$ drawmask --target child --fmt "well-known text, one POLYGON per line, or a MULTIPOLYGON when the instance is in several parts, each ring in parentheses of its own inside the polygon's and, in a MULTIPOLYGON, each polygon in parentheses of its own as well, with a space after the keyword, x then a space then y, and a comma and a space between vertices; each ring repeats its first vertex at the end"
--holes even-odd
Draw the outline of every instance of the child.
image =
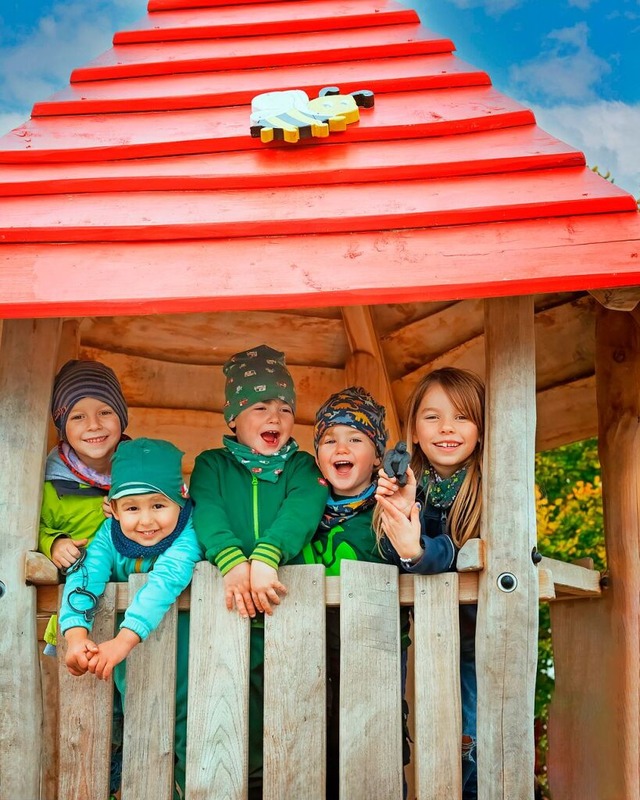
POLYGON ((226 376, 224 417, 235 436, 225 436, 223 448, 205 451, 196 458, 190 489, 195 505, 194 517, 196 529, 207 559, 219 567, 224 577, 226 607, 254 620, 251 637, 249 777, 252 797, 261 797, 262 767, 262 699, 263 629, 256 612, 271 613, 287 590, 278 578, 278 565, 296 562, 315 531, 324 509, 327 489, 311 455, 300 451, 292 437, 296 400, 292 378, 286 367, 283 353, 262 345, 232 357, 223 367, 226 376))
MULTIPOLYGON (((111 459, 120 442, 128 438, 124 434, 128 421, 127 405, 116 375, 108 366, 92 360, 70 360, 60 369, 54 381, 51 408, 52 417, 60 439, 47 457, 39 530, 39 550, 49 557, 59 569, 65 571, 73 566, 81 554, 81 548, 90 542, 105 518, 104 503, 111 484, 111 459)), ((113 751, 111 788, 114 792, 120 784, 121 754, 121 704, 117 691, 114 697, 113 751)), ((56 655, 57 615, 50 617, 44 636, 46 655, 56 655)))
MULTIPOLYGON (((125 671, 123 662, 134 647, 142 641, 158 626, 168 609, 190 582, 195 565, 201 558, 201 550, 196 538, 191 517, 191 504, 187 499, 181 471, 182 452, 167 441, 141 438, 123 443, 113 457, 111 487, 109 494, 113 517, 104 521, 87 551, 85 559, 68 575, 60 611, 60 628, 67 641, 66 665, 72 675, 79 676, 88 671, 105 680, 113 674, 121 696, 125 697, 125 671), (109 581, 127 581, 130 573, 150 573, 148 583, 136 593, 114 638, 97 645, 90 638, 95 605, 109 581), (93 602, 87 591, 96 597, 93 602)), ((175 751, 176 757, 175 779, 183 794, 186 751, 186 715, 188 651, 188 618, 181 612, 178 630, 178 677, 176 689, 175 751)))
POLYGON ((59 370, 54 382, 51 410, 53 419, 59 435, 59 442, 47 457, 39 531, 39 550, 49 557, 60 570, 70 567, 80 555, 80 548, 89 542, 104 520, 103 502, 110 487, 111 458, 122 438, 128 422, 127 405, 117 378, 109 367, 98 362, 89 360, 70 360, 59 370))
MULTIPOLYGON (((339 575, 341 560, 383 562, 372 527, 377 473, 386 445, 385 410, 362 387, 350 387, 330 396, 317 413, 314 432, 314 441, 317 464, 330 486, 330 494, 318 529, 310 545, 305 548, 305 560, 310 563, 323 563, 328 575, 339 575)), ((337 798, 339 793, 339 739, 340 625, 339 610, 329 609, 327 615, 328 716, 326 798, 337 798)))
MULTIPOLYGON (((380 510, 377 528, 382 553, 403 570, 416 574, 431 574, 454 570, 458 550, 468 539, 479 535, 481 511, 481 474, 484 421, 484 385, 475 373, 455 368, 443 368, 427 374, 414 389, 409 400, 407 418, 407 439, 413 446, 411 465, 407 470, 408 481, 405 487, 399 487, 396 478, 390 479, 381 472, 376 496, 380 510)), ((476 713, 475 628, 477 606, 460 606, 461 687, 462 703, 462 768, 463 800, 475 800, 477 795, 476 746, 476 713)))

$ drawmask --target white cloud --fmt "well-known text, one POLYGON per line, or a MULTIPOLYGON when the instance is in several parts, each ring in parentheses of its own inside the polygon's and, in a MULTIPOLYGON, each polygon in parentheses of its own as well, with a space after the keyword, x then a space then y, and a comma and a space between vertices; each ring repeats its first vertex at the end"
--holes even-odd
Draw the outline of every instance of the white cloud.
POLYGON ((571 7, 575 7, 583 11, 587 11, 596 0, 568 0, 568 5, 571 7))
POLYGON ((452 4, 458 8, 466 9, 473 8, 483 8, 489 16, 498 17, 507 12, 522 5, 523 0, 451 0, 452 4))
POLYGON ((529 104, 535 114, 539 125, 560 139, 583 151, 590 166, 598 166, 601 173, 610 172, 616 184, 630 192, 637 197, 640 192, 640 150, 637 146, 637 133, 640 128, 640 104, 628 104, 616 101, 601 100, 582 105, 568 103, 543 107, 529 104))
POLYGON ((572 27, 551 31, 547 37, 548 50, 543 51, 536 58, 510 69, 509 76, 517 94, 525 94, 550 100, 586 101, 595 100, 595 88, 603 77, 611 71, 611 66, 588 46, 589 29, 585 22, 581 22, 572 27))
POLYGON ((91 2, 60 3, 54 6, 49 14, 40 19, 35 29, 25 32, 15 44, 0 49, 0 102, 3 112, 0 116, 2 130, 6 130, 6 120, 13 127, 28 118, 33 104, 68 84, 71 71, 89 61, 110 47, 115 30, 143 15, 146 4, 141 0, 94 0, 91 2))

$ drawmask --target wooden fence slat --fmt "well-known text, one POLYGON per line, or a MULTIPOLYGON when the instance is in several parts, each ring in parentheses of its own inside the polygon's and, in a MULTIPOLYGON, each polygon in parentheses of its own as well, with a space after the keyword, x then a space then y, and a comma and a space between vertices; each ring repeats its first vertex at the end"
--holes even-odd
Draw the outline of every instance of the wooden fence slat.
POLYGON ((191 630, 198 633, 190 637, 186 794, 189 800, 210 800, 211 796, 229 800, 245 800, 248 775, 248 703, 250 622, 225 608, 223 580, 217 568, 207 562, 200 562, 196 567, 191 588, 191 630))
MULTIPOLYGON (((59 634, 58 639, 59 688, 60 705, 59 710, 60 752, 58 788, 58 795, 65 800, 107 800, 109 793, 113 699, 113 680, 101 681, 89 672, 81 677, 72 677, 65 666, 66 640, 59 634)), ((96 614, 91 636, 96 643, 112 638, 115 630, 115 586, 108 583, 96 614)), ((60 599, 64 588, 60 587, 60 599)))
POLYGON ((450 800, 461 797, 461 739, 460 644, 459 630, 458 577, 456 573, 441 574, 415 577, 415 596, 413 634, 415 653, 415 746, 412 760, 415 766, 418 800, 450 800))
POLYGON ((288 594, 271 617, 265 616, 264 741, 264 800, 280 800, 284 798, 305 798, 321 800, 325 797, 326 718, 326 652, 324 586, 325 568, 321 565, 284 567, 280 572, 282 581, 288 589, 288 594))
MULTIPOLYGON (((176 670, 177 610, 175 603, 168 611, 158 627, 145 641, 133 649, 127 659, 122 782, 122 800, 139 800, 144 797, 160 800, 171 800, 173 793, 175 702, 176 670)), ((129 577, 129 602, 148 579, 148 574, 136 574, 129 577)))
POLYGON ((0 350, 0 439, 2 450, 2 479, 0 487, 0 509, 4 529, 0 537, 0 694, 0 780, 2 795, 11 798, 37 798, 39 794, 43 714, 36 634, 36 591, 24 583, 24 551, 37 546, 38 526, 48 409, 60 324, 59 320, 4 320, 1 327, 0 350))
POLYGON ((400 639, 398 585, 398 573, 396 567, 355 561, 343 561, 341 566, 340 747, 340 800, 391 800, 402 797, 402 731, 400 665, 400 639))

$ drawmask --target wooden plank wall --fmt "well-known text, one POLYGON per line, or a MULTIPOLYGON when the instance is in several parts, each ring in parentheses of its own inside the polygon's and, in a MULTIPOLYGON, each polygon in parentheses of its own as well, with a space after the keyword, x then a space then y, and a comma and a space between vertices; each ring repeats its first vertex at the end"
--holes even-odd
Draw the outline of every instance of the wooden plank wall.
MULTIPOLYGON (((362 384, 387 406, 390 437, 401 438, 404 406, 413 386, 429 370, 447 365, 469 368, 485 376, 483 301, 417 302, 411 304, 345 308, 294 309, 285 311, 229 312, 77 319, 65 338, 69 345, 59 360, 75 355, 100 360, 114 368, 130 406, 130 435, 169 438, 185 451, 185 473, 190 474, 195 456, 205 448, 218 446, 228 429, 222 415, 225 382, 221 366, 231 354, 261 342, 284 351, 297 387, 298 406, 294 433, 302 448, 313 453, 312 428, 316 411, 329 395, 349 384, 362 384)), ((594 367, 595 300, 585 293, 561 293, 535 296, 535 312, 537 416, 536 449, 543 450, 597 434, 594 367)))

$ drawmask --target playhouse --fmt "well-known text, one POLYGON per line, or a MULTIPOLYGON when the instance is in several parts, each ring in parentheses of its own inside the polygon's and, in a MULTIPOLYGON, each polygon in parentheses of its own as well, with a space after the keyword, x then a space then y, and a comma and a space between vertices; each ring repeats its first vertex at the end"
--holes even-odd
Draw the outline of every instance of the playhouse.
MULTIPOLYGON (((200 450, 217 445, 224 430, 222 364, 232 353, 263 341, 286 353, 300 396, 295 438, 310 450, 315 411, 328 394, 350 384, 362 385, 387 407, 391 439, 401 438, 404 400, 425 371, 450 364, 483 374, 488 388, 482 540, 462 558, 458 575, 398 580, 397 573, 360 571, 327 581, 313 567, 289 577, 299 588, 271 636, 292 688, 289 697, 266 704, 266 730, 288 733, 265 742, 265 757, 273 766, 264 797, 301 800, 324 797, 322 769, 309 756, 310 745, 324 753, 322 651, 310 645, 309 631, 322 629, 325 605, 341 605, 354 642, 345 700, 343 800, 388 800, 402 795, 397 743, 380 746, 398 709, 394 653, 357 632, 366 614, 397 615, 397 603, 416 605, 414 794, 421 800, 456 797, 457 720, 444 712, 440 695, 455 685, 456 651, 440 646, 459 602, 478 602, 479 796, 482 800, 533 799, 533 705, 539 600, 551 602, 557 684, 551 713, 549 778, 554 800, 636 800, 640 795, 640 316, 640 221, 635 199, 588 169, 582 153, 537 128, 533 113, 494 89, 487 75, 454 55, 454 44, 423 26, 414 11, 391 0, 150 0, 146 18, 115 35, 112 49, 73 72, 68 88, 34 105, 31 119, 0 139, 0 429, 4 467, 0 498, 4 527, 0 540, 0 800, 107 800, 104 776, 108 729, 88 741, 79 708, 98 726, 111 707, 107 690, 80 689, 39 655, 43 622, 57 603, 57 572, 35 549, 52 380, 57 368, 71 357, 96 358, 114 367, 130 406, 130 434, 168 438, 185 450, 187 473, 200 450), (536 557, 533 453, 598 433, 602 470, 609 577, 605 589, 593 568, 536 557), (312 112, 298 109, 288 138, 280 127, 284 111, 264 106, 250 118, 255 96, 296 90, 308 96, 312 112), (365 690, 366 680, 382 687, 373 699, 365 690), (340 112, 355 105, 359 113, 345 122, 340 112)), ((187 798, 244 798, 244 735, 212 699, 190 723, 192 771, 187 798)), ((242 709, 247 633, 213 609, 220 586, 203 564, 186 598, 203 642, 216 642, 216 674, 236 710, 242 709)), ((170 799, 171 744, 144 741, 135 754, 151 769, 140 778, 131 773, 122 800, 170 799)), ((149 669, 165 676, 173 636, 169 625, 140 658, 137 700, 130 705, 140 728, 147 728, 149 669)), ((103 609, 106 628, 126 602, 126 586, 113 584, 103 609)), ((193 656, 193 674, 206 686, 208 665, 193 656)), ((163 708, 157 729, 170 730, 163 708)))

